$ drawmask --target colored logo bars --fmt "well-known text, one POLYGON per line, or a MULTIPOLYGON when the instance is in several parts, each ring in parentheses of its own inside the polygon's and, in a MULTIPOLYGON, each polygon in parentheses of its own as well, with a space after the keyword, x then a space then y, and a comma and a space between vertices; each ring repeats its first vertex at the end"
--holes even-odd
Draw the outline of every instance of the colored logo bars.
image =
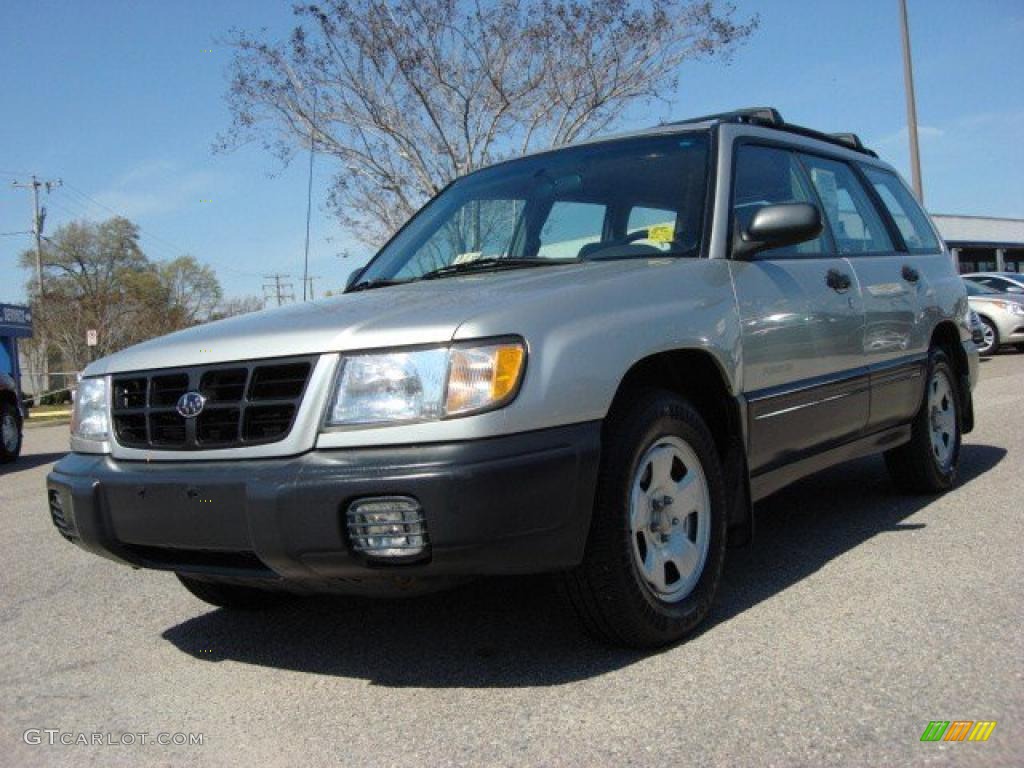
POLYGON ((996 721, 930 721, 921 736, 920 741, 987 741, 992 733, 996 725, 996 721))

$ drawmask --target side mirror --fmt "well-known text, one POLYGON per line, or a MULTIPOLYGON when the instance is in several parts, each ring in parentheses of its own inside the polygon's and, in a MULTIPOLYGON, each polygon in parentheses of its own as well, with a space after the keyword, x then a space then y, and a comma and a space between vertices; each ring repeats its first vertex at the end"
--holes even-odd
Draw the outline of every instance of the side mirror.
POLYGON ((346 290, 350 289, 356 282, 360 276, 363 271, 363 268, 357 268, 350 273, 347 279, 345 287, 346 290))
POLYGON ((764 206, 756 211, 747 227, 735 237, 731 256, 735 259, 748 259, 761 251, 782 247, 808 241, 819 236, 823 228, 821 215, 817 207, 808 203, 784 203, 764 206))

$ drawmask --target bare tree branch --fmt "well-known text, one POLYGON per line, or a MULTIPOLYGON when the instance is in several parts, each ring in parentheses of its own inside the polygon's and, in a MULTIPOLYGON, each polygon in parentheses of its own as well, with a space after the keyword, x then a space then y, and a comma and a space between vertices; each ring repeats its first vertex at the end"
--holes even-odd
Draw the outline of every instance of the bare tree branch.
POLYGON ((593 136, 616 124, 627 107, 665 101, 676 88, 680 66, 686 61, 714 58, 725 60, 755 31, 758 19, 737 20, 734 5, 712 0, 492 0, 325 0, 295 7, 298 24, 285 42, 266 41, 235 30, 227 40, 235 49, 228 100, 234 119, 215 146, 223 150, 256 140, 284 162, 310 143, 339 161, 328 199, 343 226, 368 243, 380 244, 424 202, 457 176, 509 156, 593 136), (312 93, 318 97, 317 120, 313 122, 312 93))

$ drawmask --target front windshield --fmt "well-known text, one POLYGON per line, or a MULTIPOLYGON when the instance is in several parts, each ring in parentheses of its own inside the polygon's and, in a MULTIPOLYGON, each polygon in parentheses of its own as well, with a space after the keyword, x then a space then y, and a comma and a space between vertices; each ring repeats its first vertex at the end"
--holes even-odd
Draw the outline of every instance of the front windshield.
POLYGON ((697 132, 595 143, 537 155, 488 168, 460 179, 431 201, 375 258, 357 279, 359 284, 406 281, 477 268, 553 264, 582 259, 626 258, 665 255, 695 255, 699 247, 707 182, 708 134, 697 132))

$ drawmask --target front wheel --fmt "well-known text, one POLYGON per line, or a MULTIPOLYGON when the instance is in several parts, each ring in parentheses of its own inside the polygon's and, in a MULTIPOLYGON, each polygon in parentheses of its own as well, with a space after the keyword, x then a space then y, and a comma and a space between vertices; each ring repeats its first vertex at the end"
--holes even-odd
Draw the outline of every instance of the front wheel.
POLYGON ((22 435, 20 419, 17 409, 13 404, 6 402, 0 402, 0 463, 9 463, 17 459, 20 453, 22 444, 22 435))
POLYGON ((908 492, 931 494, 947 491, 955 484, 961 444, 961 419, 958 380, 948 356, 944 350, 935 347, 929 355, 926 389, 921 407, 912 424, 912 435, 910 441, 884 454, 890 477, 900 489, 908 492))
POLYGON ((295 596, 288 593, 228 583, 200 579, 178 573, 176 576, 185 588, 196 597, 214 606, 231 609, 241 609, 254 610, 273 606, 285 602, 295 596))
POLYGON ((995 354, 998 349, 1000 342, 998 330, 992 322, 985 317, 980 318, 983 329, 983 340, 977 347, 979 354, 983 356, 987 356, 995 354))
POLYGON ((660 646, 683 638, 706 617, 717 588, 724 559, 726 535, 726 505, 722 469, 711 434, 699 413, 685 400, 669 392, 650 390, 636 394, 631 406, 611 415, 605 431, 602 463, 590 532, 583 562, 564 577, 565 589, 585 628, 600 639, 616 644, 643 648, 660 646))

